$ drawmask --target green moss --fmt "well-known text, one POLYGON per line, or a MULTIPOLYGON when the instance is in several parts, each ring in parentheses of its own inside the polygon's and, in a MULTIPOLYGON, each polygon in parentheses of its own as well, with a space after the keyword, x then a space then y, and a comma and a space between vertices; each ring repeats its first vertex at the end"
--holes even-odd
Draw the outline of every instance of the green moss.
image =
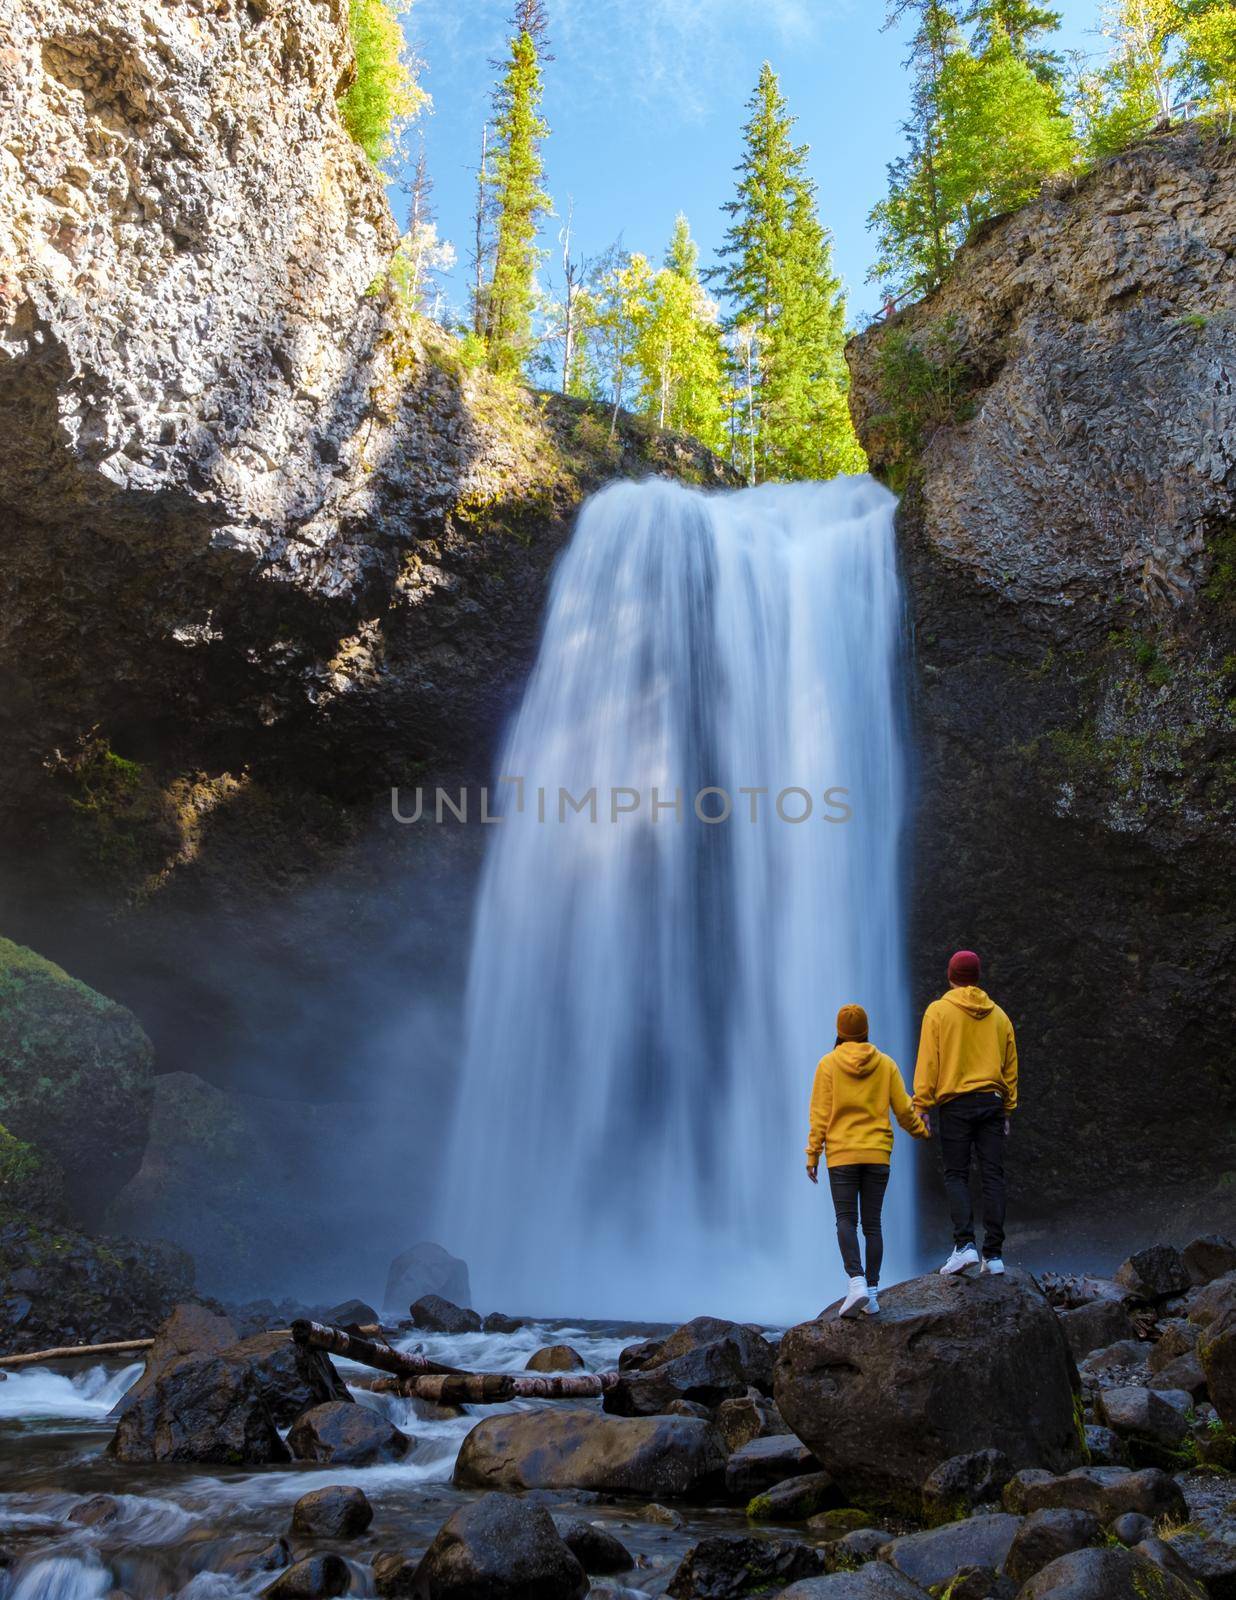
POLYGON ((0 1125, 0 1207, 8 1207, 34 1216, 61 1220, 65 1213, 64 1174, 58 1163, 31 1143, 17 1138, 0 1125))
POLYGON ((882 336, 876 351, 876 388, 883 409, 870 420, 872 441, 868 451, 894 489, 901 490, 917 472, 922 455, 938 428, 963 421, 973 414, 974 373, 964 357, 956 315, 950 314, 918 330, 891 328, 882 336))
POLYGON ((752 1520, 765 1520, 771 1515, 772 1505, 770 1497, 765 1493, 754 1497, 748 1502, 745 1515, 752 1520))

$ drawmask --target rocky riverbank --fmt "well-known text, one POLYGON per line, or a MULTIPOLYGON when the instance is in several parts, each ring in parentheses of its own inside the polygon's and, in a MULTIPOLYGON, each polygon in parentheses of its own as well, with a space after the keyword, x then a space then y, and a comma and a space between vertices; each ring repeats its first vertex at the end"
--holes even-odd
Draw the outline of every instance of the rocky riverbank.
MULTIPOLYGON (((67 1594, 196 1595, 418 1595, 430 1600, 566 1600, 591 1595, 719 1600, 778 1594, 793 1600, 1048 1600, 1225 1600, 1236 1584, 1236 1244, 1214 1235, 1137 1252, 1110 1277, 915 1278, 886 1292, 880 1317, 844 1323, 828 1312, 783 1334, 708 1317, 631 1342, 630 1332, 479 1316, 432 1295, 414 1304, 392 1344, 459 1367, 619 1372, 602 1403, 539 1402, 460 1410, 398 1396, 396 1384, 292 1342, 283 1331, 242 1332, 226 1314, 185 1303, 164 1323, 144 1364, 117 1378, 91 1447, 67 1475, 46 1459, 31 1469, 33 1417, 0 1439, 19 1476, 0 1498, 6 1593, 36 1595, 56 1562, 67 1594)), ((0 1414, 14 1415, 14 1389, 54 1377, 27 1372, 0 1387, 0 1414)))

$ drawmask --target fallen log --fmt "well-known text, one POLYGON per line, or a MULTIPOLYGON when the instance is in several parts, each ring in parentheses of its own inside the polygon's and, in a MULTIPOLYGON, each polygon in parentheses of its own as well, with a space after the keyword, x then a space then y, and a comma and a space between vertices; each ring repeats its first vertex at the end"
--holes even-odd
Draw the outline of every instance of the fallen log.
POLYGON ((539 1399, 592 1398, 601 1396, 613 1388, 619 1380, 618 1372, 548 1374, 522 1373, 466 1373, 432 1374, 402 1379, 398 1385, 398 1393, 406 1398, 417 1398, 445 1405, 478 1404, 498 1404, 514 1399, 534 1398, 539 1399))
POLYGON ((432 1361, 427 1357, 399 1350, 368 1337, 339 1328, 305 1319, 299 1319, 292 1323, 292 1337, 297 1343, 322 1350, 357 1363, 408 1378, 430 1375, 460 1375, 460 1369, 432 1361))
POLYGON ((49 1361, 80 1357, 101 1356, 143 1351, 149 1349, 154 1342, 152 1337, 132 1340, 51 1348, 34 1352, 0 1357, 0 1367, 17 1367, 49 1361))

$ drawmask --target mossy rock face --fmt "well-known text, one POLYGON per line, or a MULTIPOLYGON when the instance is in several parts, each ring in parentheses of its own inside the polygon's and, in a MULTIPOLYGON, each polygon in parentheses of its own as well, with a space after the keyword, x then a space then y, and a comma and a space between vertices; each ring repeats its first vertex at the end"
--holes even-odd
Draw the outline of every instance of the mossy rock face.
POLYGON ((7 939, 0 939, 0 1122, 12 1138, 51 1158, 62 1169, 70 1216, 87 1224, 137 1170, 146 1143, 154 1078, 152 1046, 132 1013, 76 980, 48 960, 7 939))
POLYGON ((0 1125, 0 1207, 11 1207, 51 1221, 62 1222, 67 1218, 67 1208, 64 1174, 58 1163, 28 1143, 16 1138, 0 1125))

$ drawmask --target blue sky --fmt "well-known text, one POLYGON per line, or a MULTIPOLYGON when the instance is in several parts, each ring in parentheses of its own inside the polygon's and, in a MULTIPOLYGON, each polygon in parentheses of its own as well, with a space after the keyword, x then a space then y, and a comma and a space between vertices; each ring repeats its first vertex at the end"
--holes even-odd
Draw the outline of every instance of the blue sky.
MULTIPOLYGON (((686 211, 706 261, 725 229, 720 204, 730 196, 745 106, 765 57, 778 72, 802 141, 810 144, 823 219, 834 233, 836 262, 846 281, 855 321, 878 308, 879 296, 864 280, 873 253, 865 216, 883 191, 886 164, 899 154, 907 91, 904 34, 880 32, 884 0, 548 0, 554 61, 547 65, 544 111, 552 131, 545 148, 548 187, 561 218, 571 196, 580 251, 594 255, 621 235, 625 246, 660 259, 678 210, 686 211)), ((404 24, 425 63, 422 81, 434 98, 434 111, 422 120, 440 234, 456 246, 460 263, 447 280, 450 299, 461 309, 466 301, 466 264, 477 151, 493 74, 487 62, 502 52, 512 0, 415 0, 404 24)), ((1055 0, 1064 17, 1061 45, 1099 54, 1103 42, 1094 33, 1098 0, 1055 0)), ((394 187, 390 197, 402 225, 407 204, 394 187)), ((552 246, 561 221, 550 219, 542 243, 552 246)))

